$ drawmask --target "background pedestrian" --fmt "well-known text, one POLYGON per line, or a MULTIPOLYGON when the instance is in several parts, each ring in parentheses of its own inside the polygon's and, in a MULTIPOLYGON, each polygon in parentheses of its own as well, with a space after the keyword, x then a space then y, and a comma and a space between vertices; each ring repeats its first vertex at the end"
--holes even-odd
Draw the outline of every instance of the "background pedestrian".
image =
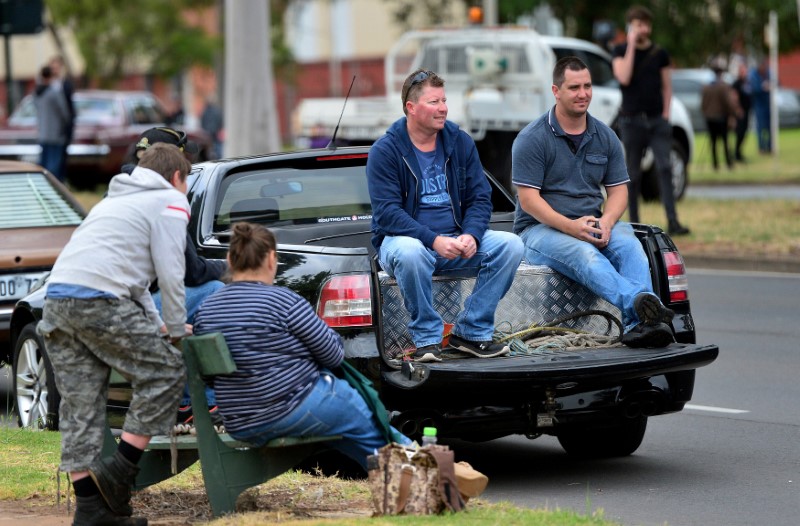
POLYGON ((37 115, 37 136, 41 151, 39 164, 56 176, 61 182, 65 182, 65 148, 68 143, 67 131, 71 117, 69 107, 59 84, 54 84, 56 80, 51 66, 44 66, 40 72, 40 81, 35 90, 34 99, 37 115))

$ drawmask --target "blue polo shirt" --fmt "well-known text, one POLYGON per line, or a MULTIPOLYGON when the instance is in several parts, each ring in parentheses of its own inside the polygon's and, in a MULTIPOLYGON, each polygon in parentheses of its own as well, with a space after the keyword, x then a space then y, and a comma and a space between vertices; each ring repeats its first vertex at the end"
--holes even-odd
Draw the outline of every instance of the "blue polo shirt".
MULTIPOLYGON (((626 184, 629 180, 622 147, 619 139, 609 127, 587 114, 587 128, 580 146, 573 151, 574 146, 556 119, 554 108, 525 127, 517 136, 512 147, 512 184, 539 189, 542 198, 557 212, 571 219, 587 216, 601 217, 604 200, 603 187, 626 184)), ((519 234, 528 227, 540 223, 522 209, 517 198, 514 226, 514 232, 519 234)))

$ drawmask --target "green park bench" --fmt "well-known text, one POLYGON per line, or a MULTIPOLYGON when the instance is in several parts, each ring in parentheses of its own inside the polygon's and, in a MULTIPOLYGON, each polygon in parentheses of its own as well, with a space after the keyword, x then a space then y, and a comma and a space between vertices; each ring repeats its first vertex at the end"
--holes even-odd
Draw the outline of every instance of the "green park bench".
MULTIPOLYGON (((140 471, 135 484, 136 490, 158 483, 180 472, 200 460, 204 483, 214 517, 234 512, 237 497, 246 489, 263 483, 289 470, 322 448, 322 443, 340 439, 340 436, 287 438, 275 438, 263 446, 256 447, 237 441, 226 434, 217 432, 209 413, 203 377, 207 377, 234 372, 236 367, 221 333, 200 335, 183 339, 183 351, 186 364, 196 435, 154 436, 139 463, 140 471), (175 464, 173 465, 173 448, 175 452, 175 464)), ((107 456, 116 452, 117 441, 108 427, 102 455, 107 456)))

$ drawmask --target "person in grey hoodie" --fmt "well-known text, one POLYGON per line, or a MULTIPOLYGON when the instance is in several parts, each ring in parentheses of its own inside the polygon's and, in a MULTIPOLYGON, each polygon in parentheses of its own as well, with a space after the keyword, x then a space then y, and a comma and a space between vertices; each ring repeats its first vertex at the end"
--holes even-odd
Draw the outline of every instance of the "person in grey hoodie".
POLYGON ((37 116, 37 135, 41 151, 39 164, 58 178, 62 183, 65 179, 65 172, 64 167, 66 159, 65 149, 69 139, 67 130, 71 119, 70 109, 51 67, 45 65, 40 71, 40 84, 35 88, 34 100, 37 116))
POLYGON ((37 329, 44 339, 61 399, 60 428, 62 435, 61 470, 70 473, 77 500, 74 524, 147 524, 146 518, 131 518, 130 493, 138 469, 137 464, 152 435, 171 431, 186 376, 181 352, 176 346, 187 331, 184 286, 186 229, 191 215, 185 193, 190 163, 175 145, 155 144, 144 153, 137 167, 130 174, 122 173, 111 179, 107 196, 93 208, 59 256, 50 275, 42 319, 37 329), (109 374, 113 368, 132 383, 133 393, 118 449, 112 457, 100 458, 104 437, 109 374), (159 280, 163 304, 163 320, 156 309, 148 287, 155 278, 159 280))

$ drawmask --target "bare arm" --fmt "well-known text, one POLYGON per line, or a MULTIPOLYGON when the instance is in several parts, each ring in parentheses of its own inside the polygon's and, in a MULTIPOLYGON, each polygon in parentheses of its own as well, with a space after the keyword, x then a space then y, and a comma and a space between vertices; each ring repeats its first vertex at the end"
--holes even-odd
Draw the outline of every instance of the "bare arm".
POLYGON ((601 221, 602 228, 605 236, 606 228, 610 231, 623 214, 627 207, 628 201, 628 184, 621 184, 614 186, 606 186, 607 199, 605 204, 601 221))
POLYGON ((636 40, 637 36, 634 30, 630 29, 627 35, 627 46, 626 51, 623 57, 615 57, 612 62, 613 73, 618 82, 624 86, 628 86, 632 78, 636 48, 636 40))

